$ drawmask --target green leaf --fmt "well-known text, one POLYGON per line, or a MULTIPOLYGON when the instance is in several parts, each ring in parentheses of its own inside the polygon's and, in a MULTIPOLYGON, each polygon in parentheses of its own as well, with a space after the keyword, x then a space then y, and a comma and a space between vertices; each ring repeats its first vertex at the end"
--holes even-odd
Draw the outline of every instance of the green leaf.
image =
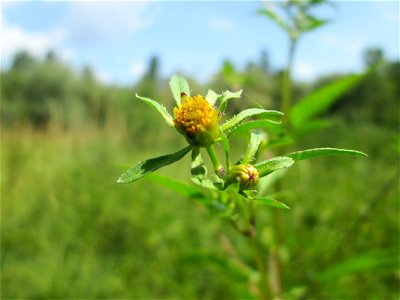
POLYGON ((231 129, 233 128, 247 118, 258 116, 266 117, 271 116, 280 116, 284 114, 280 112, 273 110, 268 110, 257 108, 252 108, 243 111, 236 115, 226 122, 221 126, 222 131, 226 132, 231 129))
POLYGON ((335 281, 339 278, 353 274, 370 272, 374 272, 371 270, 378 270, 382 271, 385 270, 390 272, 396 268, 399 264, 399 260, 398 249, 381 249, 359 254, 341 261, 337 262, 332 266, 321 272, 318 277, 318 281, 322 283, 327 283, 331 281, 335 281))
POLYGON ((262 135, 257 133, 251 133, 251 137, 247 148, 241 161, 242 165, 243 164, 251 163, 252 162, 257 151, 259 147, 262 140, 262 135))
POLYGON ((258 163, 254 165, 258 170, 260 173, 260 177, 266 176, 267 175, 275 171, 280 169, 287 168, 293 165, 294 161, 292 158, 284 156, 278 156, 258 163))
POLYGON ((358 83, 365 75, 361 74, 362 75, 351 75, 340 79, 331 84, 325 86, 310 94, 301 100, 296 104, 292 108, 290 112, 290 120, 294 128, 298 128, 303 126, 313 117, 319 114, 324 112, 336 102, 340 99, 343 94, 358 83))
POLYGON ((225 154, 225 158, 226 162, 227 171, 230 170, 231 166, 230 159, 230 147, 228 139, 226 135, 221 130, 221 139, 223 146, 225 154))
POLYGON ((311 31, 316 29, 330 22, 329 20, 319 19, 309 15, 305 17, 305 18, 300 24, 300 29, 302 32, 311 31))
POLYGON ((190 96, 190 89, 188 84, 186 80, 182 77, 175 75, 171 78, 169 84, 175 100, 178 105, 182 104, 181 103, 181 93, 185 93, 188 96, 190 96))
POLYGON ((273 207, 278 208, 286 209, 290 209, 290 207, 283 203, 277 200, 267 197, 257 197, 254 199, 256 205, 264 205, 273 207))
POLYGON ((198 185, 202 186, 203 187, 211 189, 215 189, 215 187, 210 179, 207 178, 208 171, 206 166, 202 158, 199 148, 194 148, 192 154, 191 175, 192 175, 191 180, 198 185))
POLYGON ((117 181, 119 183, 129 183, 135 181, 152 172, 153 172, 162 167, 173 163, 184 157, 193 147, 189 145, 175 153, 154 158, 149 159, 144 161, 142 161, 133 166, 120 176, 117 181))
POLYGON ((240 98, 241 96, 242 90, 241 90, 237 92, 232 92, 228 90, 222 93, 223 94, 219 97, 220 101, 220 104, 218 110, 222 112, 224 112, 227 106, 229 100, 236 98, 240 98))
POLYGON ((163 117, 167 123, 170 127, 175 128, 173 123, 173 119, 164 106, 153 100, 149 98, 138 96, 140 95, 136 94, 136 97, 141 100, 148 104, 150 106, 158 111, 163 117))
POLYGON ((307 150, 290 153, 284 156, 289 157, 296 161, 312 158, 316 157, 327 156, 332 156, 345 155, 359 157, 365 157, 368 155, 360 151, 343 149, 331 148, 316 148, 314 149, 309 149, 307 150))
POLYGON ((214 106, 217 100, 221 95, 217 94, 216 92, 212 90, 208 90, 208 92, 206 96, 206 99, 211 106, 214 106))
POLYGON ((233 135, 231 134, 247 133, 252 129, 271 129, 274 131, 280 129, 281 131, 282 127, 281 122, 265 119, 261 119, 263 120, 256 120, 250 121, 243 123, 241 123, 232 128, 228 133, 228 136, 233 135))
POLYGON ((146 177, 152 181, 167 187, 183 196, 191 198, 205 197, 198 189, 191 185, 181 181, 162 175, 154 173, 153 173, 146 177))
POLYGON ((263 9, 259 9, 257 12, 262 15, 270 19, 276 24, 280 27, 287 32, 290 32, 290 28, 288 24, 276 13, 273 10, 264 8, 263 9))

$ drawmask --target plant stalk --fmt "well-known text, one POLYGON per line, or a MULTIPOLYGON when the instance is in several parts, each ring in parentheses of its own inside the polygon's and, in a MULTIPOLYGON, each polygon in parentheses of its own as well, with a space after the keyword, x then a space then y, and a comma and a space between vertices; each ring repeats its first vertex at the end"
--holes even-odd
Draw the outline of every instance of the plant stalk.
POLYGON ((215 173, 220 177, 224 176, 225 174, 225 170, 221 163, 220 162, 214 147, 213 145, 210 146, 206 148, 206 149, 211 161, 214 168, 215 173))

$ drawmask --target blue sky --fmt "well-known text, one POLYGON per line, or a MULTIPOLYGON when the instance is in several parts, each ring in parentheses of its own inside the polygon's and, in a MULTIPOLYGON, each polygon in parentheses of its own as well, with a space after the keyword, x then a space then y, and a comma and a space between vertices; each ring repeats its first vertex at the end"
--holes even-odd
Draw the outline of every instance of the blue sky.
MULTIPOLYGON (((281 29, 255 12, 266 3, 255 1, 211 1, 195 2, 183 1, 91 2, 87 1, 61 2, 33 2, 1 1, 1 65, 3 69, 8 67, 14 53, 22 48, 41 58, 49 49, 54 49, 66 61, 70 63, 78 70, 88 63, 93 67, 99 79, 109 83, 128 84, 136 82, 146 69, 149 58, 153 55, 158 55, 161 61, 161 76, 168 77, 178 71, 204 81, 217 72, 224 59, 230 59, 240 70, 249 61, 257 61, 262 50, 268 51, 271 66, 276 69, 284 66, 287 53, 287 40, 281 29)), ((294 77, 306 81, 331 72, 356 72, 363 68, 362 51, 368 47, 381 47, 389 59, 399 59, 399 3, 395 1, 334 1, 334 7, 328 6, 315 10, 319 16, 333 20, 330 24, 304 36, 299 45, 295 60, 294 77)))

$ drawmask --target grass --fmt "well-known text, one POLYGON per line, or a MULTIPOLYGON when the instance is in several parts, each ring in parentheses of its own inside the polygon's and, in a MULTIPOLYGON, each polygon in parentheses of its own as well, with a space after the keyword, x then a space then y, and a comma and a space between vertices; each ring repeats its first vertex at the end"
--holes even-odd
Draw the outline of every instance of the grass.
MULTIPOLYGON (((196 204, 146 180, 127 185, 119 185, 114 182, 126 166, 144 158, 174 151, 184 142, 164 130, 152 131, 155 142, 147 137, 127 140, 128 134, 115 134, 113 127, 102 130, 85 129, 68 132, 53 130, 49 132, 37 132, 26 129, 2 132, 1 205, 1 282, 3 299, 26 298, 132 298, 140 299, 170 298, 234 299, 253 297, 248 291, 254 285, 223 259, 239 251, 249 264, 253 264, 250 249, 246 249, 240 237, 236 237, 230 227, 196 204)), ((283 214, 285 246, 281 249, 284 265, 284 288, 289 298, 303 297, 323 299, 344 298, 396 298, 398 294, 398 226, 399 196, 398 181, 398 158, 390 147, 380 146, 388 140, 388 131, 370 124, 354 125, 350 133, 348 124, 341 123, 324 133, 311 135, 298 147, 331 146, 359 149, 369 154, 369 159, 332 158, 303 162, 287 173, 286 187, 292 186, 292 197, 283 200, 293 208, 283 214)), ((188 160, 184 159, 176 165, 165 168, 162 173, 186 180, 188 160)), ((259 211, 263 224, 269 223, 269 210, 259 211)), ((263 232, 264 240, 268 240, 268 230, 263 232)))

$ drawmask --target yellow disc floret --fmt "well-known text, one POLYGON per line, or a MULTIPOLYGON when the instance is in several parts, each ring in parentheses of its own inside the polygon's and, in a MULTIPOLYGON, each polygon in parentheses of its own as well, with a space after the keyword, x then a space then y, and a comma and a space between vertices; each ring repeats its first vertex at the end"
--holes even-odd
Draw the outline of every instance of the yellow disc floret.
POLYGON ((187 141, 194 146, 203 147, 207 147, 214 143, 216 139, 220 137, 220 133, 218 124, 219 120, 219 114, 214 107, 210 105, 204 97, 200 95, 192 97, 185 95, 187 94, 182 93, 181 98, 182 104, 174 108, 175 119, 174 120, 174 125, 177 130, 184 135, 187 141))

